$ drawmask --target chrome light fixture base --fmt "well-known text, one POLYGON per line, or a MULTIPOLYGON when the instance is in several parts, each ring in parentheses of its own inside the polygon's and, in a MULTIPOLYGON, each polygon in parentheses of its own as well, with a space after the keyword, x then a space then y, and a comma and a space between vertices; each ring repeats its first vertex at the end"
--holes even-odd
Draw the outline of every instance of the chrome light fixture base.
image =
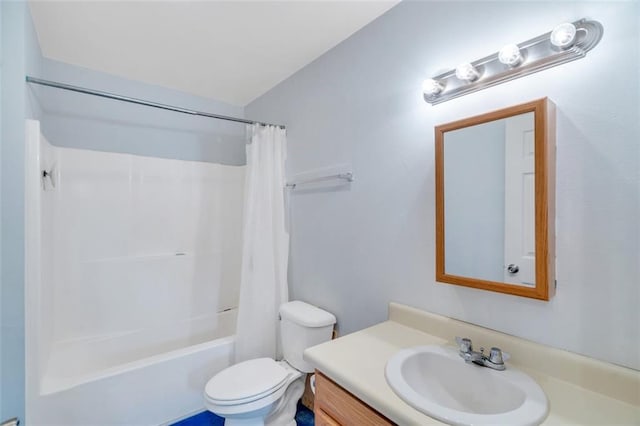
POLYGON ((433 105, 437 104, 511 80, 568 62, 585 57, 587 52, 594 48, 602 38, 603 26, 597 21, 582 19, 572 23, 576 29, 575 41, 571 45, 564 49, 554 46, 550 40, 552 31, 518 44, 523 59, 513 67, 499 61, 499 52, 472 62, 471 66, 478 70, 480 77, 472 81, 467 81, 456 77, 456 70, 452 69, 431 78, 444 87, 441 92, 432 94, 424 93, 424 100, 433 105))

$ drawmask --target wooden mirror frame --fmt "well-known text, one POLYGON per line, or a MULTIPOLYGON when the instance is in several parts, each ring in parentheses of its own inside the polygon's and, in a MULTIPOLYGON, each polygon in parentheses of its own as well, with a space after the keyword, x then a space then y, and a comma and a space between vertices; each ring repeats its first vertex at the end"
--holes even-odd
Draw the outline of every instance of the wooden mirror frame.
POLYGON ((547 97, 526 103, 441 125, 435 127, 436 215, 436 281, 548 301, 555 293, 555 139, 555 105, 547 97), (534 126, 535 218, 535 287, 529 287, 468 277, 447 274, 445 270, 444 162, 444 136, 446 132, 510 117, 534 111, 534 126))

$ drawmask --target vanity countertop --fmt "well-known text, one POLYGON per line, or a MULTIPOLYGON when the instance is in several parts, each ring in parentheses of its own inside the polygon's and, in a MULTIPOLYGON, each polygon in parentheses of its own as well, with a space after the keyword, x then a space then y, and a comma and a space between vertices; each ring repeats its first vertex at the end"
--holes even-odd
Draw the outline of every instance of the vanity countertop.
POLYGON ((455 335, 462 335, 488 347, 495 345, 510 353, 512 357, 506 365, 512 365, 530 375, 543 388, 550 402, 550 412, 543 425, 579 424, 583 425, 624 424, 640 424, 640 372, 538 344, 491 330, 393 303, 389 307, 389 320, 374 326, 308 349, 304 353, 305 359, 341 386, 394 422, 401 425, 425 425, 442 423, 414 409, 401 400, 387 384, 384 373, 387 361, 398 351, 408 347, 433 344, 440 345, 452 345, 455 335), (536 362, 543 358, 545 363, 536 362))

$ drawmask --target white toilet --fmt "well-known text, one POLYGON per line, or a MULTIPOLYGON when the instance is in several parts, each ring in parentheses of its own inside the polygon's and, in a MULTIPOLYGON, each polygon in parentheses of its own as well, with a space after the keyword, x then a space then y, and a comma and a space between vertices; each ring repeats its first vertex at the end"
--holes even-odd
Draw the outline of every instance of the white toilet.
POLYGON ((270 358, 259 358, 242 362, 227 368, 214 376, 206 385, 204 395, 206 409, 225 418, 225 426, 295 426, 296 405, 303 393, 306 373, 313 372, 313 367, 302 359, 304 349, 330 340, 336 319, 334 315, 316 307, 300 301, 291 301, 280 306, 280 333, 284 360, 277 362, 270 358))

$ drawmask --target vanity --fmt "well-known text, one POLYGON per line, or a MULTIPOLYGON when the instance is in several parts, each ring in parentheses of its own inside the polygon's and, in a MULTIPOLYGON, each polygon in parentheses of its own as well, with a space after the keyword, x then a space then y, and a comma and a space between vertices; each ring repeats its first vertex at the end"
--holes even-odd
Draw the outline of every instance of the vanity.
POLYGON ((303 357, 316 368, 315 416, 317 425, 386 425, 390 424, 413 425, 443 424, 437 420, 412 407, 400 398, 389 385, 385 376, 385 369, 390 359, 403 349, 426 345, 435 345, 456 350, 455 336, 467 336, 478 346, 498 346, 512 356, 506 363, 507 371, 511 368, 524 372, 541 387, 549 402, 549 412, 542 424, 549 425, 582 424, 640 424, 640 372, 535 343, 499 332, 391 302, 387 321, 306 350, 303 357))
POLYGON ((314 405, 315 424, 318 426, 333 426, 350 424, 367 425, 393 425, 393 422, 365 403, 322 373, 316 370, 316 395, 314 405))

